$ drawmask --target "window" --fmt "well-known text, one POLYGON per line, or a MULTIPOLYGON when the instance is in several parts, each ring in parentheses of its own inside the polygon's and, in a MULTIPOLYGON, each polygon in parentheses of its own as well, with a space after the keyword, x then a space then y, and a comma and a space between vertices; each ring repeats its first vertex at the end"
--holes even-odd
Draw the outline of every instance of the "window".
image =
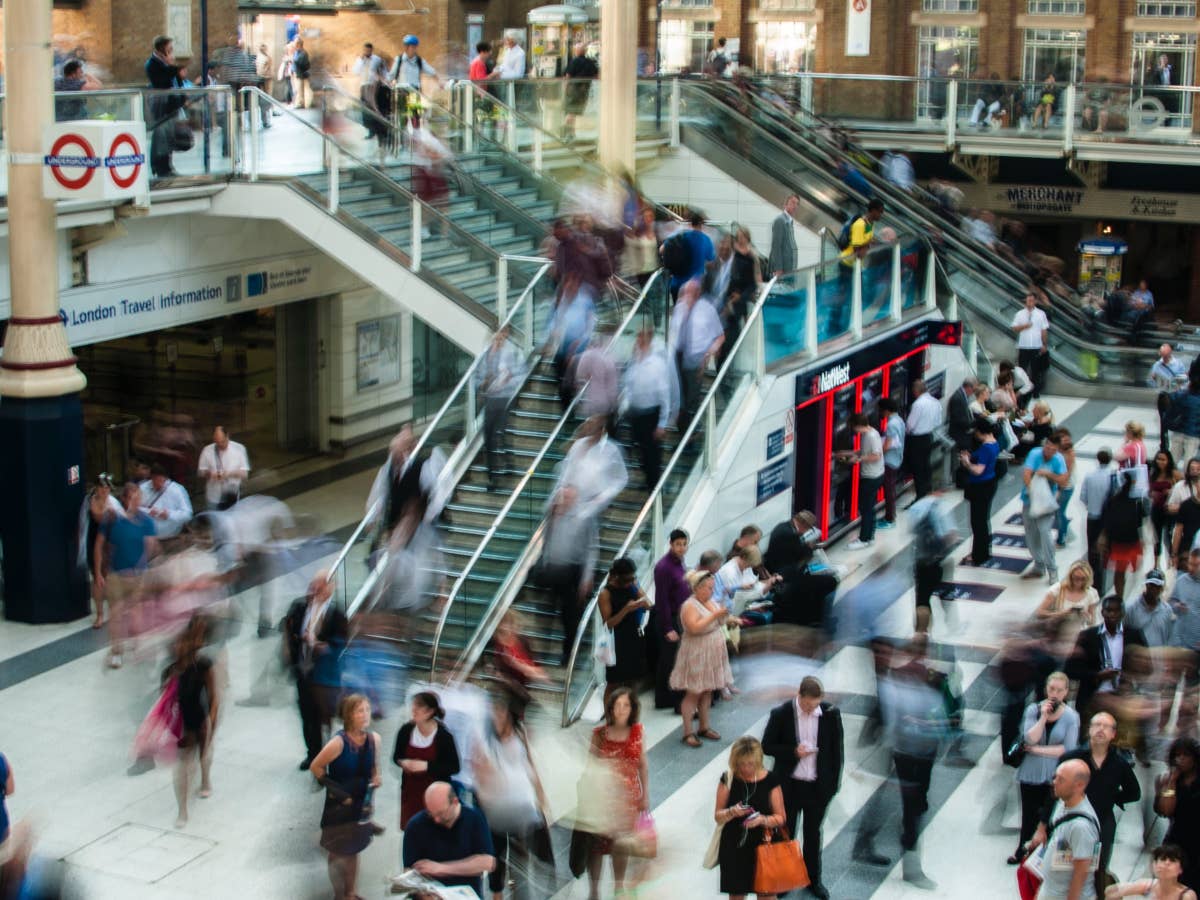
POLYGON ((759 0, 758 6, 759 10, 767 11, 782 10, 804 12, 812 12, 815 8, 815 0, 759 0))
POLYGON ((1136 16, 1141 17, 1164 18, 1192 18, 1196 16, 1197 5, 1195 0, 1183 0, 1183 2, 1171 2, 1171 0, 1139 0, 1136 7, 1136 16))
POLYGON ((1025 81, 1042 81, 1048 73, 1053 72, 1057 81, 1061 83, 1079 82, 1085 80, 1085 57, 1086 33, 1081 30, 1041 29, 1026 29, 1023 77, 1025 81))
MULTIPOLYGON (((1135 93, 1135 99, 1144 99, 1155 111, 1158 107, 1150 100, 1156 100, 1163 106, 1163 116, 1160 123, 1167 126, 1184 127, 1190 131, 1192 126, 1193 97, 1189 92, 1168 91, 1168 87, 1187 87, 1193 84, 1192 76, 1196 67, 1197 34, 1136 32, 1133 37, 1131 84, 1141 86, 1135 93)), ((1149 126, 1154 117, 1153 112, 1140 120, 1149 126)))
MULTIPOLYGON (((979 35, 977 28, 948 26, 921 26, 918 35, 918 73, 923 79, 968 76, 975 71, 978 51, 979 35)), ((917 95, 917 118, 939 119, 944 115, 947 88, 945 82, 931 82, 926 80, 920 83, 917 95)))
POLYGON ((979 11, 979 0, 922 0, 922 11, 940 13, 974 13, 979 11))
POLYGON ((761 22, 756 25, 756 66, 759 71, 770 74, 804 72, 811 71, 816 40, 816 24, 792 21, 761 22))
POLYGON ((712 0, 661 0, 661 6, 664 8, 685 8, 712 7, 713 3, 712 0))
POLYGON ((1028 13, 1035 15, 1076 15, 1081 16, 1085 15, 1086 0, 1028 0, 1028 13))
POLYGON ((714 38, 714 25, 712 21, 684 19, 672 19, 666 18, 661 21, 660 32, 660 40, 662 67, 665 72, 673 72, 685 69, 696 72, 702 72, 707 55, 713 46, 714 38))

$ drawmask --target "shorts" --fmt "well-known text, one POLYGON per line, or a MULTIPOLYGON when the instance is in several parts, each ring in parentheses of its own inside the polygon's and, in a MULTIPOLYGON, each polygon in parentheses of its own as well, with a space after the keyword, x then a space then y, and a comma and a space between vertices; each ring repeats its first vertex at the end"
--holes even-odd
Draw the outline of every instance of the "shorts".
POLYGON ((120 573, 111 571, 106 577, 105 586, 105 598, 112 608, 121 604, 136 601, 140 595, 142 587, 142 574, 135 572, 120 573))

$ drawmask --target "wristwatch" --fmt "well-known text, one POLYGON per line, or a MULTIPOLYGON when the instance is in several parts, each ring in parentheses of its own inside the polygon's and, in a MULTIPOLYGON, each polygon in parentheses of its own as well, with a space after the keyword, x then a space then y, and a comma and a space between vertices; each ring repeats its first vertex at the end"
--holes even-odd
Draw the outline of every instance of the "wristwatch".
POLYGON ((1159 792, 1159 796, 1163 798, 1171 798, 1176 796, 1176 792, 1175 789, 1167 789, 1159 792))

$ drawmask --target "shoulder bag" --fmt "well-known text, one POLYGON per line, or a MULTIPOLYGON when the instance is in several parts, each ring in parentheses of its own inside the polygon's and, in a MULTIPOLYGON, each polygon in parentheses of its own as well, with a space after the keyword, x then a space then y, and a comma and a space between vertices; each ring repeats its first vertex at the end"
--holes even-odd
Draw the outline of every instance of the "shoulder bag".
POLYGON ((811 882, 798 841, 789 839, 786 828, 764 829, 763 839, 756 851, 756 864, 753 885, 756 894, 780 894, 808 886, 811 882), (772 840, 773 831, 783 835, 781 840, 772 840))

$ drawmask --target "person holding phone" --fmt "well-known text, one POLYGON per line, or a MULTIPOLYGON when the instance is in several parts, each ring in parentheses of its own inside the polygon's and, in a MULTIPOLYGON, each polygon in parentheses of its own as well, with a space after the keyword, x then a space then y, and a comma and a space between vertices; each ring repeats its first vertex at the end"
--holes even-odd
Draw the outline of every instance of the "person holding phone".
MULTIPOLYGON (((777 777, 765 769, 763 762, 763 747, 756 738, 745 736, 735 740, 730 750, 729 771, 722 775, 717 789, 714 819, 718 825, 723 825, 718 854, 721 893, 730 894, 731 900, 740 900, 753 891, 758 848, 763 841, 763 830, 780 827, 786 820, 782 788, 777 777)), ((775 895, 757 894, 758 900, 771 900, 775 895)))
POLYGON ((1028 845, 1037 828, 1043 808, 1049 805, 1052 795, 1054 775, 1059 759, 1068 748, 1074 749, 1078 742, 1080 722, 1078 713, 1065 704, 1069 688, 1069 678, 1064 672, 1052 672, 1046 680, 1046 699, 1040 703, 1032 703, 1026 708, 1021 726, 1024 755, 1017 772, 1021 802, 1021 823, 1018 848, 1007 860, 1009 865, 1018 865, 1029 852, 1028 845))

